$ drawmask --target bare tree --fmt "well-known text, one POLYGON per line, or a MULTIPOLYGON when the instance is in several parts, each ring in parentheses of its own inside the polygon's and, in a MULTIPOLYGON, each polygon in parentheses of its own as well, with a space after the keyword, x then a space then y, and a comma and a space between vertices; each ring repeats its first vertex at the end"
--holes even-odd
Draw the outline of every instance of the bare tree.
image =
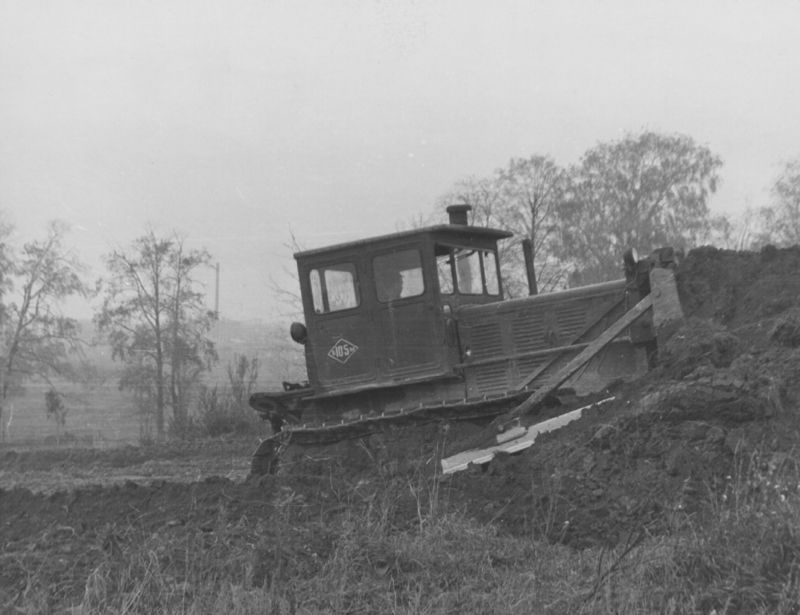
POLYGON ((103 306, 95 318, 100 331, 106 335, 113 349, 113 357, 126 363, 120 383, 121 388, 133 390, 140 401, 152 400, 158 437, 163 437, 165 432, 165 408, 170 405, 177 427, 183 426, 188 416, 190 390, 198 383, 201 373, 209 369, 216 358, 215 346, 207 336, 215 318, 214 312, 206 308, 204 295, 193 276, 199 267, 210 266, 210 256, 206 250, 187 250, 181 237, 174 233, 167 237, 157 237, 152 229, 136 240, 128 251, 117 250, 106 257, 106 264, 111 275, 106 288, 103 306))
POLYGON ((775 243, 775 239, 768 228, 772 223, 774 211, 769 208, 762 208, 756 209, 749 207, 736 216, 719 215, 712 217, 709 222, 710 226, 707 243, 719 248, 735 250, 750 250, 757 249, 769 243, 775 243))
POLYGON ((444 217, 446 206, 458 203, 463 203, 471 206, 470 217, 470 224, 485 227, 496 227, 501 224, 502 190, 496 173, 489 177, 481 178, 474 176, 468 177, 458 181, 446 194, 439 198, 436 205, 438 217, 444 217))
POLYGON ((243 413, 247 410, 249 397, 254 390, 258 377, 259 367, 260 363, 257 357, 249 358, 244 355, 235 354, 232 361, 227 365, 227 374, 233 403, 239 413, 243 413))
POLYGON ((576 270, 572 282, 581 284, 620 276, 622 252, 629 247, 648 250, 662 245, 671 245, 679 249, 687 249, 697 244, 709 231, 708 199, 716 191, 721 160, 706 147, 698 145, 690 137, 682 135, 663 135, 652 132, 645 132, 639 135, 630 135, 619 141, 599 144, 585 153, 580 164, 572 169, 570 192, 562 207, 566 222, 563 241, 564 257, 575 260, 576 270))
POLYGON ((785 246, 800 244, 800 159, 785 162, 781 171, 772 186, 772 206, 763 208, 759 212, 764 236, 761 240, 767 240, 778 245, 785 246))
MULTIPOLYGON (((270 278, 268 286, 273 298, 282 306, 281 315, 289 319, 302 319, 303 311, 302 298, 299 289, 299 281, 296 269, 291 269, 287 266, 282 266, 282 272, 284 277, 293 281, 294 285, 289 287, 284 283, 280 283, 273 278, 270 278)), ((290 240, 283 244, 283 248, 291 255, 302 251, 304 248, 298 240, 294 232, 290 230, 290 240)))
POLYGON ((548 156, 534 155, 527 158, 512 158, 506 167, 497 169, 490 177, 482 178, 472 177, 459 181, 447 194, 440 198, 437 207, 443 211, 445 205, 459 202, 471 205, 471 224, 504 229, 514 232, 514 237, 500 244, 499 257, 505 289, 510 297, 526 294, 527 286, 521 242, 528 238, 532 243, 537 291, 546 292, 563 286, 565 275, 561 261, 556 256, 556 244, 560 239, 560 215, 559 208, 567 184, 566 173, 548 156))
POLYGON ((0 250, 5 259, 8 273, 3 278, 7 294, 13 299, 4 306, 2 320, 3 341, 0 392, 0 423, 2 423, 2 408, 12 390, 33 378, 41 378, 49 382, 54 375, 72 377, 73 369, 67 357, 80 349, 79 327, 77 321, 62 314, 61 309, 64 300, 72 296, 85 296, 88 290, 80 275, 83 267, 76 257, 63 246, 63 237, 67 229, 62 223, 54 222, 48 226, 46 238, 24 244, 19 254, 13 257, 4 249, 0 250))
MULTIPOLYGON (((522 254, 521 241, 529 238, 532 246, 536 291, 545 292, 561 287, 565 281, 565 270, 562 263, 555 255, 560 252, 561 224, 559 206, 563 200, 567 182, 566 172, 547 156, 536 155, 523 159, 512 159, 507 167, 497 171, 502 200, 498 215, 501 225, 515 233, 507 248, 516 271, 524 270, 524 263, 520 258, 522 254)), ((520 289, 514 294, 522 294, 520 289)))

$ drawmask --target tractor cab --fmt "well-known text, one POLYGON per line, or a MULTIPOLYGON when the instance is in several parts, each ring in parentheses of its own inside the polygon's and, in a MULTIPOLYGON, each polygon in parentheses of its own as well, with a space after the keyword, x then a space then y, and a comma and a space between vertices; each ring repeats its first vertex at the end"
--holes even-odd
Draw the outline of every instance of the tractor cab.
POLYGON ((304 344, 309 382, 316 395, 328 395, 396 386, 442 378, 454 378, 461 358, 454 312, 463 305, 499 302, 503 297, 497 252, 497 240, 511 237, 511 232, 470 226, 466 223, 468 206, 449 207, 450 223, 296 253, 305 324, 294 323, 291 330, 293 339, 304 344))

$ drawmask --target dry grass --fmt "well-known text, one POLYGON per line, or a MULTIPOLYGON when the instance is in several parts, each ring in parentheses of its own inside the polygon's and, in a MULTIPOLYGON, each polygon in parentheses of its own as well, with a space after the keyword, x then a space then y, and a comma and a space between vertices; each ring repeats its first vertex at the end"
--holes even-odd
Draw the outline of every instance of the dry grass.
MULTIPOLYGON (((737 457, 737 466, 723 487, 707 497, 704 509, 690 516, 676 506, 670 533, 651 537, 643 528, 613 549, 592 548, 581 551, 528 538, 503 534, 494 525, 481 525, 459 511, 450 510, 439 477, 421 471, 402 475, 381 470, 371 480, 340 484, 331 507, 342 511, 333 518, 317 519, 299 514, 305 497, 290 489, 281 490, 263 518, 231 521, 223 505, 213 525, 200 528, 165 526, 154 532, 133 526, 101 528, 103 558, 85 578, 82 599, 72 601, 70 613, 355 613, 717 613, 797 613, 800 606, 800 475, 792 457, 737 457), (417 507, 399 525, 397 511, 410 493, 417 507)), ((52 612, 65 605, 33 568, 25 597, 15 605, 19 612, 52 612)))

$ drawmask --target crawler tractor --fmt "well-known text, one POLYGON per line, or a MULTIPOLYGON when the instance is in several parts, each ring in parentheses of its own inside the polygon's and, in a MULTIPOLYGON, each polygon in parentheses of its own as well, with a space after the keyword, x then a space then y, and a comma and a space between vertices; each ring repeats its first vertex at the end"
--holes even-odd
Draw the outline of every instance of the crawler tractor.
MULTIPOLYGON (((620 261, 626 278, 558 292, 505 300, 498 261, 498 241, 512 237, 507 231, 468 225, 468 206, 449 206, 449 223, 296 253, 305 322, 290 325, 291 339, 304 346, 308 383, 284 385, 283 390, 252 394, 250 404, 272 427, 273 435, 263 441, 253 456, 253 474, 273 472, 282 450, 291 444, 316 445, 363 437, 391 426, 437 421, 479 420, 489 424, 483 438, 461 443, 457 454, 442 461, 445 473, 488 460, 498 450, 515 451, 530 445, 538 432, 554 428, 580 415, 580 409, 526 428, 546 397, 563 386, 581 395, 603 390, 610 382, 643 374, 653 359, 658 340, 681 315, 673 275, 675 260, 671 248, 661 248, 642 260, 629 250, 620 261)), ((525 249, 529 280, 533 279, 530 251, 525 249)))

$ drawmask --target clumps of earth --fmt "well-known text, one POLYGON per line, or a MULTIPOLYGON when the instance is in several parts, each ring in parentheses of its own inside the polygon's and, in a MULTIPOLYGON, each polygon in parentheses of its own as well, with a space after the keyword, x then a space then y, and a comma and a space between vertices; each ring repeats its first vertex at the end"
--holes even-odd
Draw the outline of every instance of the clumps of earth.
POLYGON ((536 533, 577 546, 618 543, 638 531, 665 532, 677 514, 698 514, 723 493, 735 469, 756 462, 773 469, 788 459, 788 454, 800 441, 800 248, 778 249, 769 246, 759 253, 727 251, 706 247, 691 251, 677 269, 677 282, 686 320, 659 352, 658 366, 641 379, 624 386, 613 403, 555 433, 544 435, 526 454, 495 459, 485 471, 454 479, 458 489, 469 494, 477 515, 503 523, 510 531, 536 533))

